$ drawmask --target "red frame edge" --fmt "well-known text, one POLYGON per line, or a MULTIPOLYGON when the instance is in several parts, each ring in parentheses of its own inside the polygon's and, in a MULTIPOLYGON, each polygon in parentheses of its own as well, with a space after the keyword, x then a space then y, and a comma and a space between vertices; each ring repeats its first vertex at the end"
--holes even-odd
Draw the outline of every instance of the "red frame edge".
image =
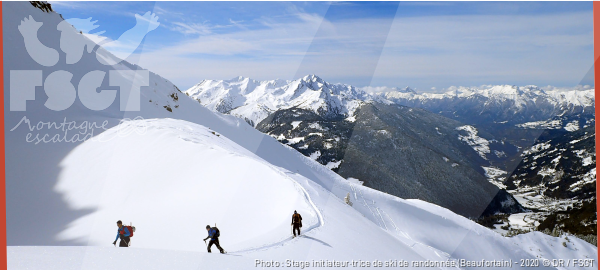
MULTIPOLYGON (((600 79, 600 68, 598 69, 595 68, 597 62, 600 56, 600 2, 594 1, 593 4, 593 32, 594 36, 593 40, 594 48, 594 82, 595 86, 599 86, 598 81, 600 79)), ((597 100, 595 100, 595 115, 598 115, 599 112, 597 100)), ((599 127, 597 121, 595 121, 595 132, 597 137, 599 127)), ((596 136, 596 154, 600 145, 596 136)), ((600 189, 596 181, 596 192, 597 196, 600 190, 600 189)), ((597 87, 595 87, 595 96, 597 96, 600 91, 597 87)), ((597 236, 599 231, 600 225, 597 221, 597 236)), ((597 162, 596 167, 597 172, 599 167, 597 162)), ((597 210, 599 205, 597 198, 597 210)), ((599 252, 599 258, 600 256, 600 250, 599 252)))

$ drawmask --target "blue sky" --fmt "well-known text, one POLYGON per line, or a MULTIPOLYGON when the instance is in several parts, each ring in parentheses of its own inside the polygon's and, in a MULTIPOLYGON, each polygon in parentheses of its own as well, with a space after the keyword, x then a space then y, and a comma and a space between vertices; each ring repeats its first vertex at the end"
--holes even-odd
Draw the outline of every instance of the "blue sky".
POLYGON ((185 90, 203 79, 229 79, 240 75, 260 80, 277 79, 293 79, 309 74, 316 74, 330 82, 363 86, 413 87, 420 91, 441 91, 451 86, 476 86, 486 84, 504 84, 549 86, 568 88, 594 83, 590 72, 593 62, 592 2, 51 2, 55 10, 66 18, 93 18, 100 27, 93 31, 105 31, 102 35, 114 41, 136 23, 134 15, 152 11, 159 17, 160 27, 148 34, 143 44, 129 60, 159 74, 185 90))

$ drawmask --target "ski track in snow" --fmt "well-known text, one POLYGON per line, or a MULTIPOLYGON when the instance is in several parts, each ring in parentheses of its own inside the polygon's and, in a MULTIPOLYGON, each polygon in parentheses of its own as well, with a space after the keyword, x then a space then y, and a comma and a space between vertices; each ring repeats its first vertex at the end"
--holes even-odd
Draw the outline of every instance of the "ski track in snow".
POLYGON ((373 211, 373 210, 369 205, 367 201, 362 194, 362 190, 358 190, 352 185, 348 185, 352 191, 356 201, 362 201, 362 205, 369 209, 378 222, 378 226, 386 230, 390 234, 399 236, 400 240, 416 251, 422 256, 425 255, 421 253, 419 248, 423 248, 426 249, 428 254, 433 254, 437 259, 441 259, 456 260, 456 258, 453 258, 447 253, 425 244, 418 242, 413 239, 406 233, 399 228, 389 214, 388 214, 382 209, 378 207, 374 206, 372 207, 377 211, 373 211), (388 221, 393 229, 393 231, 388 228, 384 215, 386 216, 388 221), (412 243, 407 243, 401 239, 409 240, 412 243))
MULTIPOLYGON (((315 212, 318 220, 316 224, 311 225, 307 230, 303 231, 304 234, 309 232, 324 225, 324 219, 322 213, 315 204, 306 190, 302 185, 288 175, 289 174, 295 175, 297 174, 286 170, 285 172, 281 171, 283 169, 270 164, 265 164, 271 168, 285 179, 292 182, 298 191, 302 193, 305 200, 313 209, 315 212)), ((203 137, 210 138, 210 135, 204 134, 199 132, 195 132, 191 126, 185 126, 184 128, 178 127, 169 127, 184 133, 191 137, 178 136, 179 139, 187 142, 204 145, 205 143, 192 137, 203 137)), ((258 251, 267 250, 273 247, 284 245, 287 242, 295 239, 291 236, 277 242, 261 246, 227 252, 230 254, 237 254, 248 253, 258 251)), ((124 125, 130 126, 134 126, 138 128, 146 128, 157 122, 157 121, 153 119, 151 120, 144 120, 140 122, 129 122, 124 125)), ((221 150, 226 151, 235 156, 241 156, 240 154, 230 151, 215 144, 207 145, 210 149, 218 148, 221 150)), ((166 127, 158 126, 152 126, 153 128, 160 129, 166 129, 166 127)), ((252 158, 249 155, 248 158, 252 158)))
MULTIPOLYGON (((304 187, 299 183, 287 175, 285 174, 296 174, 292 172, 282 172, 274 167, 275 172, 276 171, 286 179, 292 182, 295 186, 298 189, 302 192, 306 201, 314 210, 317 215, 318 222, 310 227, 306 230, 301 233, 305 234, 312 231, 324 225, 324 220, 321 212, 312 200, 310 196, 304 187)), ((268 244, 260 247, 255 247, 231 252, 227 252, 233 254, 248 253, 258 251, 267 250, 273 247, 280 246, 295 239, 291 236, 278 242, 272 244, 268 244)))

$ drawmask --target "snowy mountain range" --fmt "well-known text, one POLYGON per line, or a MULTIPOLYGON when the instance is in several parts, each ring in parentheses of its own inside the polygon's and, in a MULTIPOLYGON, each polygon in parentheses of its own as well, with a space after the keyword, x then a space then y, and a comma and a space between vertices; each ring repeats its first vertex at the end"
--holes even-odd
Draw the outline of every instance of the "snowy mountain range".
POLYGON ((257 81, 249 78, 239 77, 229 80, 204 80, 184 92, 212 110, 240 117, 255 126, 273 112, 281 109, 298 108, 313 111, 323 117, 328 118, 351 117, 358 106, 372 97, 365 92, 352 86, 339 84, 331 84, 314 75, 309 75, 300 79, 291 81, 278 80, 266 81, 257 81))
POLYGON ((565 91, 545 91, 536 86, 495 85, 478 88, 459 87, 442 94, 422 93, 418 94, 409 89, 404 91, 393 91, 376 94, 384 101, 390 101, 396 104, 425 109, 479 128, 503 138, 520 147, 529 147, 539 135, 539 133, 526 130, 561 129, 572 131, 594 125, 595 117, 594 104, 595 100, 594 89, 565 91))
MULTIPOLYGON (((396 88, 392 91, 369 93, 350 85, 329 83, 314 74, 292 81, 277 80, 267 81, 257 81, 249 78, 239 77, 229 80, 204 80, 184 92, 212 110, 237 116, 256 125, 269 114, 277 110, 295 107, 314 111, 325 116, 331 115, 351 117, 356 108, 363 102, 375 101, 425 109, 468 124, 519 124, 532 128, 542 124, 536 122, 549 120, 555 117, 575 114, 594 115, 594 89, 565 91, 546 91, 536 86, 528 86, 498 85, 479 88, 453 87, 447 93, 417 93, 409 87, 403 88, 396 88)), ((590 123, 582 123, 581 127, 590 125, 590 123)), ((570 123, 564 123, 564 127, 570 123)), ((592 116, 589 120, 594 121, 592 116)))
MULTIPOLYGON (((184 95, 171 82, 151 72, 147 84, 140 87, 140 111, 122 112, 118 102, 102 110, 89 110, 78 98, 71 107, 60 112, 46 109, 43 93, 26 102, 26 111, 5 111, 8 265, 9 269, 247 269, 259 267, 261 262, 299 265, 306 261, 315 269, 314 261, 346 263, 396 260, 471 263, 484 260, 515 263, 537 259, 597 259, 597 247, 577 238, 555 237, 535 232, 508 238, 439 206, 419 200, 405 200, 347 180, 308 157, 249 126, 244 120, 212 111, 184 95), (201 243, 206 234, 202 227, 215 223, 220 228, 222 245, 230 255, 207 254, 201 243), (115 248, 111 245, 116 233, 115 222, 118 218, 137 227, 130 249, 115 248), (99 123, 100 128, 81 130, 32 129, 18 125, 25 117, 42 128, 56 122, 99 123), (56 141, 33 143, 26 138, 61 135, 71 138, 75 133, 90 134, 93 139, 72 142, 56 141), (305 218, 302 237, 291 238, 289 223, 292 210, 298 210, 305 218), (348 196, 353 204, 349 205, 342 199, 348 196)), ((60 61, 52 67, 41 67, 27 54, 18 27, 26 17, 42 23, 37 36, 42 44, 51 48, 59 48, 61 34, 55 27, 63 21, 60 14, 39 10, 27 2, 4 2, 3 9, 5 70, 42 70, 43 75, 62 70, 70 72, 75 83, 90 71, 138 70, 142 68, 126 62, 113 66, 101 65, 95 56, 86 53, 77 66, 60 61)), ((313 103, 318 112, 328 117, 334 112, 344 114, 352 101, 343 99, 342 94, 330 93, 331 103, 313 103)), ((87 38, 73 29, 70 44, 88 42, 87 38)), ((23 90, 12 89, 7 79, 5 89, 5 108, 9 108, 10 92, 23 90)), ((100 57, 115 57, 98 46, 100 57)), ((596 269, 593 267, 577 266, 572 269, 596 269)), ((107 79, 102 82, 102 87, 109 87, 107 79)), ((558 269, 541 265, 536 268, 558 269)), ((483 265, 470 268, 488 269, 483 265)), ((312 93, 300 93, 304 98, 312 93)))
POLYGON ((585 111, 592 113, 591 109, 594 105, 594 89, 582 90, 561 91, 557 90, 546 91, 536 86, 493 85, 495 86, 484 86, 480 88, 458 87, 451 87, 451 90, 441 94, 427 93, 418 94, 413 90, 409 88, 399 91, 392 91, 376 94, 398 104, 414 107, 426 107, 431 109, 436 108, 456 109, 460 106, 466 109, 478 110, 480 115, 491 117, 498 123, 505 121, 514 123, 544 120, 560 114, 585 111), (500 109, 508 110, 501 115, 500 109))

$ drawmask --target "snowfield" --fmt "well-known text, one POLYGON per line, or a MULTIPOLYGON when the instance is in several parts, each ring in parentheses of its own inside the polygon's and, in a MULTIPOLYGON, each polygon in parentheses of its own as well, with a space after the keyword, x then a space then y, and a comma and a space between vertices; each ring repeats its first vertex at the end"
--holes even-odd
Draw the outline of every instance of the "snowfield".
MULTIPOLYGON (((534 232, 515 236, 514 241, 528 253, 539 258, 563 258, 565 261, 568 258, 577 260, 577 264, 582 261, 588 261, 593 258, 597 263, 597 257, 590 257, 589 254, 597 251, 594 246, 589 245, 584 241, 578 238, 565 236, 561 237, 545 237, 548 236, 540 232, 534 232), (579 252, 575 257, 568 257, 574 255, 572 252, 579 252), (554 248, 559 246, 562 248, 554 248)), ((573 267, 573 262, 571 262, 570 267, 565 267, 565 269, 569 269, 573 267)), ((597 268, 596 263, 595 266, 597 268)))
POLYGON ((102 246, 116 234, 116 225, 106 226, 105 221, 123 219, 127 223, 132 220, 139 230, 133 238, 136 247, 196 251, 207 233, 203 228, 207 224, 217 224, 224 236, 222 240, 230 251, 241 250, 269 245, 289 238, 290 217, 295 209, 303 214, 304 230, 320 225, 318 210, 314 208, 304 189, 284 173, 228 139, 204 127, 178 120, 145 120, 125 123, 102 134, 95 140, 84 143, 69 154, 61 164, 63 171, 55 189, 63 195, 73 209, 96 209, 94 214, 85 216, 72 223, 59 237, 63 239, 87 239, 87 245, 102 246), (185 237, 178 237, 168 232, 175 225, 178 231, 185 232, 185 237), (120 130, 144 130, 143 134, 134 132, 126 136, 118 134, 120 130), (186 212, 190 215, 182 216, 177 212, 186 212))
POLYGON ((519 238, 507 238, 443 208, 418 200, 403 200, 343 179, 333 173, 321 174, 323 186, 297 172, 308 170, 330 172, 319 164, 299 154, 280 156, 292 164, 296 156, 306 161, 288 169, 275 166, 212 129, 196 124, 176 119, 151 119, 126 122, 80 145, 60 165, 64 168, 56 188, 73 209, 94 209, 91 213, 71 223, 58 237, 83 241, 85 245, 99 247, 9 247, 9 265, 12 270, 49 264, 58 269, 163 269, 175 267, 179 269, 213 268, 249 269, 254 267, 255 259, 285 261, 336 260, 340 261, 404 259, 408 261, 503 260, 518 260, 558 254, 571 258, 595 258, 597 249, 582 241, 574 240, 577 250, 557 245, 548 246, 543 243, 560 241, 543 234, 535 236, 536 241, 526 241, 519 238), (137 229, 132 241, 133 247, 127 250, 114 248, 110 244, 115 235, 115 219, 133 222, 137 229), (206 254, 201 239, 205 237, 204 225, 216 223, 222 232, 221 243, 230 255, 206 254), (294 208, 304 216, 304 236, 291 239, 289 221, 294 208), (352 208, 340 200, 347 192, 351 194, 352 208), (520 250, 537 246, 540 252, 520 250))
MULTIPOLYGON (((207 236, 204 225, 216 223, 222 234, 220 241, 229 254, 243 258, 229 260, 230 256, 216 258, 223 267, 242 268, 253 268, 253 258, 276 259, 335 259, 340 260, 365 259, 387 260, 401 254, 405 260, 424 260, 418 252, 390 235, 314 182, 296 173, 272 165, 218 133, 199 125, 175 119, 153 119, 126 122, 77 147, 61 164, 64 169, 56 188, 74 209, 96 209, 92 213, 70 224, 60 237, 84 241, 87 246, 109 246, 116 234, 115 220, 126 217, 125 222, 134 221, 136 232, 132 240, 133 248, 147 251, 137 251, 141 258, 154 253, 153 249, 206 252, 201 239, 207 236), (295 239, 291 237, 291 215, 295 209, 303 215, 303 236, 295 239)), ((17 253, 10 258, 28 257, 21 253, 35 248, 20 247, 10 250, 17 253)), ((103 249, 92 249, 98 253, 113 253, 118 256, 131 251, 118 251, 103 249)), ((37 248, 59 253, 65 248, 37 248)), ((108 265, 93 262, 90 267, 100 269, 108 265)), ((60 256, 51 256, 58 260, 51 263, 60 263, 60 256)), ((166 253, 185 257, 185 253, 166 253)), ((188 267, 198 267, 193 263, 188 267)))
MULTIPOLYGON (((121 251, 81 248, 87 254, 81 264, 100 269, 111 262, 85 261, 89 257, 116 252, 115 256, 132 253, 141 258, 154 254, 156 249, 170 250, 166 256, 189 256, 189 251, 203 253, 204 224, 216 222, 222 232, 221 245, 233 255, 241 257, 230 261, 231 256, 213 257, 202 255, 195 259, 188 257, 182 269, 212 264, 239 269, 251 268, 254 259, 275 260, 375 260, 385 261, 399 257, 407 261, 510 260, 516 261, 543 255, 539 253, 531 254, 520 250, 517 238, 506 238, 448 210, 419 200, 403 200, 343 179, 333 173, 321 174, 321 185, 297 172, 331 172, 319 164, 299 154, 279 156, 293 165, 287 169, 273 165, 212 129, 185 121, 172 119, 151 119, 126 122, 77 147, 61 164, 63 172, 56 188, 73 209, 95 209, 90 214, 73 222, 59 237, 83 240, 87 246, 109 246, 115 234, 113 220, 125 217, 138 228, 132 241, 134 248, 145 251, 121 251), (292 240, 288 222, 294 208, 304 216, 304 236, 292 240), (341 200, 347 193, 351 194, 352 208, 341 200), (185 237, 170 233, 172 229, 185 233, 185 237), (300 164, 294 162, 296 156, 305 161, 300 164)), ((31 255, 35 247, 11 247, 11 263, 26 265, 31 258, 67 267, 73 261, 60 256, 31 255)), ((560 251, 561 246, 544 247, 556 253, 570 252, 569 256, 594 257, 596 248, 581 241, 582 250, 560 251)), ((43 254, 64 252, 64 248, 37 247, 43 254)), ((553 237, 541 234, 542 239, 553 237)), ((528 247, 536 243, 526 242, 528 247)), ((163 269, 157 264, 155 269, 163 269)))
MULTIPOLYGON (((60 113, 44 108, 45 97, 27 101, 27 112, 6 111, 6 130, 10 129, 26 115, 33 123, 61 121, 66 118, 72 121, 107 121, 106 129, 96 130, 92 139, 79 143, 29 143, 24 139, 31 131, 22 126, 6 132, 7 170, 7 228, 9 269, 241 269, 272 268, 258 262, 295 260, 297 269, 303 266, 297 262, 324 260, 373 262, 393 260, 445 262, 499 260, 518 262, 525 259, 548 259, 597 258, 597 247, 575 239, 568 248, 554 244, 565 240, 539 234, 527 234, 521 237, 506 238, 444 208, 418 200, 406 200, 363 186, 357 181, 348 181, 324 166, 257 130, 239 118, 213 112, 179 91, 171 82, 150 72, 149 85, 141 88, 140 112, 120 112, 118 101, 103 111, 91 111, 78 103, 60 113), (112 247, 119 219, 137 226, 130 249, 112 247), (202 240, 207 234, 204 226, 216 224, 221 232, 220 244, 229 254, 207 254, 202 240), (291 216, 296 209, 303 217, 303 237, 291 238, 291 216), (349 192, 353 203, 350 207, 342 200, 349 192), (118 124, 124 118, 138 119, 118 124)), ((31 15, 38 22, 44 23, 39 36, 42 43, 57 45, 60 35, 55 26, 63 20, 55 13, 45 13, 26 2, 3 2, 5 69, 40 69, 25 52, 17 26, 22 19, 31 15)), ((75 74, 74 81, 90 70, 135 70, 140 67, 124 62, 115 67, 99 65, 95 57, 84 57, 79 65, 66 65, 62 62, 43 71, 67 70, 75 74)), ((74 35, 72 43, 87 38, 83 35, 74 35)), ((323 89, 314 79, 310 87, 323 89)), ((598 269, 594 266, 567 269, 598 269)), ((239 105, 242 101, 232 100, 231 106, 239 105)), ((100 56, 112 57, 103 49, 100 56)), ((5 109, 9 99, 5 90, 5 109)), ((311 94, 306 85, 301 90, 311 94)))

